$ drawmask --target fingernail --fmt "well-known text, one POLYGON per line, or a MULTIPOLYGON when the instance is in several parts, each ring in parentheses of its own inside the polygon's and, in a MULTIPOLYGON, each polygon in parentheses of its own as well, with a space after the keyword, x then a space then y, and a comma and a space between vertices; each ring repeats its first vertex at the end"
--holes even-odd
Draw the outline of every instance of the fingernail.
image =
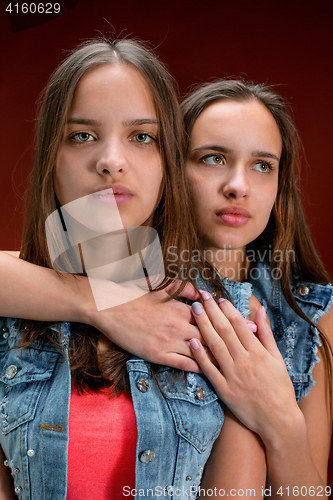
POLYGON ((227 299, 221 298, 219 298, 218 301, 219 304, 226 300, 227 299))
POLYGON ((196 339, 194 338, 190 340, 190 346, 191 346, 193 350, 197 351, 200 347, 200 345, 196 339))
POLYGON ((247 321, 247 323, 249 327, 253 333, 256 333, 258 328, 256 324, 255 323, 251 321, 247 321))
POLYGON ((202 303, 196 302, 195 301, 192 305, 193 310, 196 315, 201 315, 203 312, 203 308, 201 304, 202 303))
POLYGON ((211 295, 209 292, 205 291, 201 291, 201 293, 203 300, 207 300, 213 297, 211 295))
POLYGON ((261 309, 263 318, 266 320, 267 314, 266 316, 266 311, 264 306, 262 306, 261 309))

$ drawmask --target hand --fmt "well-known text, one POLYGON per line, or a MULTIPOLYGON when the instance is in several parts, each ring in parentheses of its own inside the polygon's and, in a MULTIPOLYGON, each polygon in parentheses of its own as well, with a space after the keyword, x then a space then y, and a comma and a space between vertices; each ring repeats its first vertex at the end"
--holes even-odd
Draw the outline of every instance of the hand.
MULTIPOLYGON (((135 355, 153 363, 167 365, 181 370, 197 372, 201 371, 193 356, 189 343, 190 338, 202 339, 191 313, 191 307, 185 304, 169 298, 178 290, 179 282, 175 282, 163 290, 149 293, 131 301, 112 308, 99 311, 92 309, 85 321, 99 330, 118 346, 135 355)), ((201 298, 189 282, 179 296, 192 300, 197 300, 201 298)))
POLYGON ((257 310, 255 317, 255 321, 258 327, 258 338, 252 333, 245 320, 229 301, 223 300, 220 304, 220 308, 207 294, 204 304, 204 310, 198 302, 192 306, 195 318, 200 330, 212 354, 219 364, 219 369, 211 362, 197 338, 190 341, 193 353, 203 372, 210 380, 221 398, 241 422, 261 437, 264 443, 272 440, 272 434, 283 436, 285 429, 289 431, 288 422, 296 422, 300 412, 296 401, 293 386, 280 353, 275 342, 272 332, 266 321, 266 314, 263 307, 257 310))

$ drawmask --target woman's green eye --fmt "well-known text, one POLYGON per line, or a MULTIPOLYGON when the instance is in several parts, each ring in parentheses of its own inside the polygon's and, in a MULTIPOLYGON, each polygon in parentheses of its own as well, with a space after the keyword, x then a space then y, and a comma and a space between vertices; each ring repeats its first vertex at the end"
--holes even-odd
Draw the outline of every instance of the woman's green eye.
POLYGON ((254 166, 254 170, 255 170, 259 172, 265 173, 269 171, 271 169, 268 163, 263 161, 258 161, 254 166))
POLYGON ((203 160, 207 163, 211 165, 219 165, 223 164, 223 157, 219 155, 208 155, 210 156, 206 156, 203 160))
POLYGON ((133 140, 137 142, 147 144, 154 140, 153 139, 149 134, 143 133, 137 133, 133 138, 133 140))
POLYGON ((90 134, 86 132, 80 132, 75 134, 70 138, 80 142, 89 142, 94 140, 94 137, 90 134))

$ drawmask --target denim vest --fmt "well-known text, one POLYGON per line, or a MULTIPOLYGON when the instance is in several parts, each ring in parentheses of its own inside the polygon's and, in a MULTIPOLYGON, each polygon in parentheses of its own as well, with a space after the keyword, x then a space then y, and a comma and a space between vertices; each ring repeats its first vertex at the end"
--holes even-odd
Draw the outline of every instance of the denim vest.
MULTIPOLYGON (((272 331, 294 387, 297 403, 303 397, 307 396, 311 387, 315 385, 312 373, 315 363, 319 361, 317 354, 318 348, 321 344, 318 337, 318 331, 294 312, 285 300, 279 283, 274 286, 274 275, 268 262, 257 262, 250 271, 250 282, 243 283, 230 281, 226 278, 221 280, 233 303, 242 313, 246 318, 249 297, 253 294, 266 309, 272 331), (241 300, 241 308, 236 304, 241 300)), ((291 289, 298 305, 307 317, 317 326, 319 317, 328 313, 333 301, 333 288, 331 284, 321 285, 301 282, 295 277, 292 282, 291 289)), ((197 284, 200 289, 213 292, 208 282, 198 277, 197 284)))
MULTIPOLYGON (((0 442, 6 457, 6 464, 11 468, 16 495, 23 500, 65 500, 67 487, 67 463, 68 427, 71 381, 67 347, 70 334, 68 322, 60 324, 64 342, 64 354, 52 344, 35 342, 29 349, 15 349, 20 334, 14 320, 9 318, 0 318, 0 442)), ((135 470, 137 495, 156 499, 165 496, 176 499, 187 499, 196 497, 204 466, 210 454, 213 443, 218 436, 224 419, 224 414, 221 402, 205 377, 194 373, 187 373, 187 380, 182 373, 175 377, 174 370, 162 365, 158 370, 159 389, 151 373, 150 363, 134 357, 127 364, 137 425, 137 437, 135 470)), ((125 496, 129 496, 129 490, 124 489, 125 496)))

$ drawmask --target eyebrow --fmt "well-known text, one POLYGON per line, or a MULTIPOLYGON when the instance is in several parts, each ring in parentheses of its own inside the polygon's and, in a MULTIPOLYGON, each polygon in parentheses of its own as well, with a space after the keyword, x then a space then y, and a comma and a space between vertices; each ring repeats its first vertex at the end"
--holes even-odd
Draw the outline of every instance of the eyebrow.
POLYGON ((75 118, 70 118, 67 120, 67 124, 77 124, 91 126, 101 126, 101 122, 97 121, 97 120, 82 118, 77 118, 73 117, 75 118))
POLYGON ((212 145, 205 145, 194 149, 193 152, 202 150, 206 150, 206 149, 220 152, 222 153, 231 154, 235 151, 231 149, 230 148, 212 145))
MULTIPOLYGON (((77 118, 73 117, 75 118, 70 118, 67 120, 67 124, 77 124, 91 126, 99 126, 103 125, 99 121, 91 119, 81 118, 77 118)), ((158 124, 158 123, 157 119, 144 118, 140 119, 135 119, 131 121, 126 121, 121 123, 124 127, 133 126, 139 126, 145 124, 158 124)))
POLYGON ((146 124, 158 124, 158 123, 157 119, 145 118, 141 118, 143 119, 135 119, 131 121, 126 121, 121 123, 124 127, 133 126, 138 126, 146 124))
POLYGON ((280 159, 278 156, 275 155, 275 154, 263 151, 256 151, 252 152, 252 154, 253 157, 257 156, 262 157, 274 159, 278 161, 279 163, 280 159))
MULTIPOLYGON (((205 145, 200 147, 193 150, 193 152, 207 149, 227 154, 233 154, 234 150, 230 149, 230 148, 213 145, 205 145)), ((275 160, 279 162, 280 158, 274 154, 269 152, 263 151, 258 151, 260 150, 256 151, 253 151, 251 154, 252 157, 257 157, 257 156, 266 158, 270 158, 275 160)))

